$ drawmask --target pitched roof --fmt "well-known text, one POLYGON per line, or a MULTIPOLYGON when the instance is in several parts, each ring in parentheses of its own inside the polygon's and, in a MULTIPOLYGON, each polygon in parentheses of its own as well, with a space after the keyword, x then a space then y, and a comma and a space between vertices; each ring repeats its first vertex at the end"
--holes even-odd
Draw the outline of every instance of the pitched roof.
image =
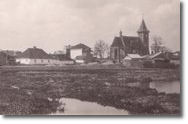
POLYGON ((127 56, 123 59, 126 60, 137 59, 141 59, 142 57, 138 54, 127 54, 127 56))
POLYGON ((137 32, 139 33, 140 32, 149 32, 149 30, 147 28, 144 20, 142 20, 142 22, 137 32))
POLYGON ((111 46, 112 47, 123 46, 122 41, 121 43, 121 38, 119 37, 115 37, 111 46))
POLYGON ((38 59, 49 59, 53 58, 44 51, 44 50, 34 47, 33 48, 29 48, 22 53, 22 54, 17 57, 19 58, 23 58, 38 59))
POLYGON ((139 47, 139 46, 141 42, 140 38, 139 37, 129 36, 122 36, 122 38, 120 37, 115 37, 111 46, 112 47, 124 47, 123 43, 124 41, 125 46, 139 47))
POLYGON ((157 52, 157 53, 149 55, 148 57, 152 59, 160 55, 161 54, 163 53, 161 52, 157 52))
POLYGON ((74 46, 71 47, 71 49, 89 49, 91 48, 81 43, 79 44, 78 44, 74 46))
POLYGON ((143 58, 138 54, 129 54, 126 56, 129 56, 131 58, 143 58))

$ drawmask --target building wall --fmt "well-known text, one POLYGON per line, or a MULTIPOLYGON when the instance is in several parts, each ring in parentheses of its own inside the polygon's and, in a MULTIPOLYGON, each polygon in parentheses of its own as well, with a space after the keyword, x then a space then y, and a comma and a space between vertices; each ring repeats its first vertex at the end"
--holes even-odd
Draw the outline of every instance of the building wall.
POLYGON ((119 48, 117 47, 111 47, 110 52, 110 58, 113 59, 118 59, 119 53, 119 48))
POLYGON ((30 64, 38 64, 42 65, 51 64, 57 64, 59 62, 57 60, 49 59, 30 59, 30 64))
POLYGON ((51 65, 49 64, 54 65, 60 65, 71 64, 75 64, 73 63, 75 62, 71 61, 66 60, 68 61, 63 61, 52 59, 34 59, 22 58, 18 58, 20 59, 16 59, 16 63, 17 62, 21 64, 32 65, 51 65))
POLYGON ((139 38, 140 38, 142 43, 144 47, 144 49, 142 49, 141 53, 144 55, 149 54, 149 31, 144 31, 146 32, 142 32, 138 33, 139 38))
POLYGON ((71 59, 74 59, 78 56, 82 56, 82 49, 71 49, 70 51, 70 55, 71 59))
POLYGON ((20 58, 18 59, 17 57, 16 61, 17 63, 24 64, 30 64, 30 59, 24 58, 20 58))
POLYGON ((5 65, 6 63, 6 56, 5 55, 0 53, 0 65, 5 65))
POLYGON ((49 59, 34 59, 24 58, 23 58, 16 59, 16 62, 19 62, 21 64, 33 64, 31 65, 38 64, 43 65, 50 64, 54 64, 58 63, 57 60, 49 59))
POLYGON ((116 47, 111 47, 110 54, 110 58, 117 62, 121 62, 122 59, 126 56, 125 52, 122 48, 116 47))

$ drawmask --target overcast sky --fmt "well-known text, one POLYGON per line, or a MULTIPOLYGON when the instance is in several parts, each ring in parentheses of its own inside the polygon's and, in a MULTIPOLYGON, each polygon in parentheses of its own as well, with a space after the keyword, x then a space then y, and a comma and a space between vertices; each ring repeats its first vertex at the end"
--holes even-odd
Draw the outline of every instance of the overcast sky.
POLYGON ((165 45, 174 51, 180 49, 180 7, 179 0, 0 0, 0 49, 24 50, 30 47, 36 46, 43 49, 48 52, 51 52, 63 49, 65 45, 69 44, 74 45, 78 43, 84 43, 92 48, 97 40, 105 40, 109 45, 112 43, 114 36, 119 35, 119 31, 122 30, 124 35, 137 36, 136 32, 141 22, 143 14, 147 26, 150 31, 150 36, 158 35, 162 37, 165 45))

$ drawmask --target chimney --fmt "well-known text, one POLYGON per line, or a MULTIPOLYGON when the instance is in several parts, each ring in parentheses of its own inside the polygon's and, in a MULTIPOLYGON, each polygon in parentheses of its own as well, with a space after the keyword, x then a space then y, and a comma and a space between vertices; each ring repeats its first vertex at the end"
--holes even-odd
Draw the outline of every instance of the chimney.
POLYGON ((122 31, 120 29, 119 35, 120 33, 120 37, 122 37, 122 31))

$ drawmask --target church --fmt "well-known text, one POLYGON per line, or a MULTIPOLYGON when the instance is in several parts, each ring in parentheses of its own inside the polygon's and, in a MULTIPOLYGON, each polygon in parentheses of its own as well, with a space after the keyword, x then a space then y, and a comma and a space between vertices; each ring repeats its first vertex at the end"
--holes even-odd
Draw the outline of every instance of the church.
POLYGON ((142 56, 145 55, 149 54, 149 33, 150 31, 148 30, 146 25, 144 19, 143 19, 139 28, 137 31, 138 36, 124 36, 121 30, 119 36, 115 37, 112 44, 110 48, 110 58, 115 62, 122 62, 120 61, 128 55, 126 54, 138 54, 142 56))

